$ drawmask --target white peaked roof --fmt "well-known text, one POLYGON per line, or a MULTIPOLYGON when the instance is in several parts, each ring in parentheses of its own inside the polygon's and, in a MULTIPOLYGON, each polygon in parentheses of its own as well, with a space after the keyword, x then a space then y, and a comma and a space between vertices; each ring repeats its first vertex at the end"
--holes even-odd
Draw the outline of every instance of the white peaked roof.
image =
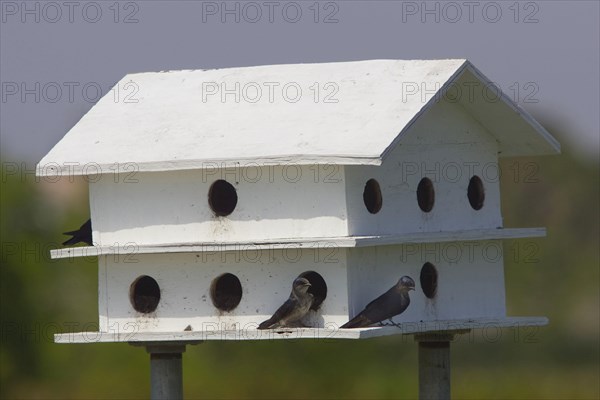
MULTIPOLYGON (((38 164, 38 176, 69 172, 77 174, 98 173, 97 167, 113 172, 117 164, 122 169, 126 163, 135 163, 140 171, 160 171, 205 168, 236 165, 303 164, 380 164, 411 124, 457 83, 464 79, 486 86, 491 83, 467 60, 374 60, 368 61, 315 64, 280 65, 208 70, 193 70, 130 74, 117 83, 119 91, 113 90, 102 98, 38 164)), ((560 148, 558 142, 526 112, 505 95, 495 91, 492 96, 471 98, 464 91, 459 101, 499 142, 501 156, 555 154, 560 148)))

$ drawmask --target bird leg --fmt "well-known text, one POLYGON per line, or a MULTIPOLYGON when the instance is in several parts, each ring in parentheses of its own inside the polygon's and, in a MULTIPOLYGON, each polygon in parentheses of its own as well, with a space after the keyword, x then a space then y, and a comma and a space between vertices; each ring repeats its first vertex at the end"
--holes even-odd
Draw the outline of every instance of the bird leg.
POLYGON ((388 319, 389 323, 383 322, 379 322, 380 326, 393 326, 399 328, 401 328, 401 324, 397 323, 393 321, 393 317, 388 319))
POLYGON ((393 326, 401 329, 401 325, 400 323, 396 323, 391 317, 389 320, 391 324, 391 326, 393 326))

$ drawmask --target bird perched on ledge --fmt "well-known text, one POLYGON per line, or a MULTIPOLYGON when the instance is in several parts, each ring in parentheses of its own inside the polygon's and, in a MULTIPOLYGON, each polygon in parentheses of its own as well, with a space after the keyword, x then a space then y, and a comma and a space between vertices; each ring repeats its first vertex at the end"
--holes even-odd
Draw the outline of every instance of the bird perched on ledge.
POLYGON ((358 328, 367 327, 400 314, 406 310, 410 303, 409 291, 415 289, 415 283, 412 278, 403 275, 396 284, 386 292, 371 302, 356 316, 345 324, 340 328, 358 328))
POLYGON ((311 284, 306 278, 301 277, 294 279, 292 291, 287 301, 275 312, 271 318, 261 323, 257 329, 270 329, 286 327, 297 327, 301 325, 300 321, 309 311, 314 299, 313 295, 307 292, 311 284))
POLYGON ((88 219, 79 229, 74 231, 65 232, 62 234, 73 236, 61 244, 65 245, 74 245, 81 242, 87 244, 91 246, 92 244, 92 234, 91 219, 88 219))

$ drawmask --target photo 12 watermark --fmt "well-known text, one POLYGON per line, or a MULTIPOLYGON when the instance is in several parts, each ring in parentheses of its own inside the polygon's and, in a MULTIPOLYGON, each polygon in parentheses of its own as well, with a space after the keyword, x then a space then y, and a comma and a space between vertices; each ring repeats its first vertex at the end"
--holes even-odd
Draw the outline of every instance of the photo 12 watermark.
POLYGON ((16 162, 9 161, 1 163, 0 183, 6 183, 11 180, 15 180, 23 183, 29 181, 33 183, 57 183, 66 180, 72 183, 79 177, 88 183, 93 183, 98 182, 107 176, 114 183, 122 183, 131 184, 140 182, 136 174, 140 171, 139 165, 133 162, 113 163, 103 167, 99 164, 94 162, 85 163, 77 162, 65 162, 61 163, 49 162, 41 166, 33 167, 27 162, 16 162))
POLYGON ((525 160, 518 160, 512 161, 506 164, 502 164, 496 161, 476 161, 458 160, 454 161, 450 160, 445 162, 435 161, 403 161, 398 164, 398 173, 399 183, 404 184, 426 177, 433 183, 456 183, 470 179, 476 175, 482 182, 497 184, 502 178, 513 183, 536 184, 540 182, 540 166, 537 162, 525 160))
POLYGON ((495 24, 505 21, 517 24, 535 24, 540 22, 540 2, 526 1, 401 1, 401 23, 419 22, 424 24, 429 23, 444 23, 449 24, 466 23, 470 24, 479 23, 495 24))
POLYGON ((461 263, 472 264, 477 263, 482 261, 486 263, 501 263, 508 261, 517 264, 538 264, 540 261, 540 247, 538 243, 534 241, 514 241, 508 245, 498 241, 462 241, 458 242, 446 242, 415 244, 408 243, 401 246, 399 253, 398 258, 401 263, 414 262, 420 263, 447 264, 457 264, 461 263))
POLYGON ((540 102, 538 95, 540 91, 539 84, 533 81, 519 82, 512 82, 504 91, 498 83, 492 82, 466 81, 467 82, 452 82, 442 89, 442 85, 440 82, 410 81, 403 81, 400 93, 402 103, 416 102, 415 101, 425 104, 432 100, 437 103, 443 100, 452 103, 461 103, 474 104, 478 102, 493 103, 497 103, 507 99, 511 100, 516 103, 527 104, 535 104, 540 102))
POLYGON ((266 23, 270 24, 281 23, 294 24, 304 22, 310 22, 316 24, 334 24, 339 22, 340 6, 341 2, 327 1, 202 1, 202 23, 219 23, 223 24, 230 23, 244 23, 249 24, 266 23))
POLYGON ((273 81, 255 82, 219 82, 211 81, 202 83, 202 103, 216 102, 225 103, 229 102, 240 103, 274 103, 278 102, 293 103, 297 103, 304 99, 316 103, 330 104, 339 102, 338 93, 340 89, 339 85, 335 82, 313 82, 309 84, 305 84, 294 81, 280 82, 273 81))
POLYGON ((110 100, 115 103, 138 103, 140 100, 139 96, 140 88, 136 82, 131 80, 126 82, 115 84, 107 84, 91 81, 84 82, 72 81, 3 81, 1 84, 1 99, 2 103, 72 103, 78 103, 82 101, 92 104, 96 103, 106 95, 109 95, 110 100))
POLYGON ((144 2, 132 1, 0 1, 1 22, 5 24, 15 23, 28 24, 56 24, 60 23, 75 24, 95 24, 105 22, 117 24, 137 24, 140 20, 140 6, 144 2))
POLYGON ((106 255, 112 258, 116 263, 133 264, 139 263, 140 246, 135 242, 131 241, 123 243, 113 242, 107 244, 103 244, 95 242, 91 245, 85 246, 68 247, 68 246, 55 241, 19 241, 3 240, 0 244, 1 253, 0 258, 2 264, 10 260, 17 261, 22 264, 30 262, 37 263, 86 263, 97 264, 97 256, 106 255))
POLYGON ((305 263, 309 261, 315 264, 340 264, 345 257, 345 250, 333 241, 329 242, 325 240, 320 242, 296 244, 290 243, 274 244, 266 243, 262 244, 258 243, 245 243, 223 244, 212 245, 208 246, 196 255, 197 262, 213 264, 215 263, 224 264, 272 264, 278 262, 282 262, 288 264, 305 263))
POLYGON ((338 184, 343 181, 343 169, 342 165, 332 164, 299 165, 291 162, 285 162, 275 165, 263 165, 252 161, 236 163, 234 166, 227 162, 206 162, 202 164, 198 171, 202 183, 213 182, 217 180, 224 180, 238 184, 242 182, 251 184, 266 183, 285 183, 289 184, 312 183, 338 184))
POLYGON ((9 342, 34 343, 46 342, 51 343, 55 342, 55 335, 60 335, 72 340, 79 331, 85 342, 93 343, 98 342, 102 334, 114 335, 116 339, 117 337, 131 338, 140 331, 140 324, 133 322, 118 322, 114 321, 108 325, 106 331, 102 333, 99 332, 99 326, 98 322, 65 321, 61 322, 40 322, 32 321, 27 323, 7 321, 3 321, 0 325, 0 342, 5 343, 9 342))

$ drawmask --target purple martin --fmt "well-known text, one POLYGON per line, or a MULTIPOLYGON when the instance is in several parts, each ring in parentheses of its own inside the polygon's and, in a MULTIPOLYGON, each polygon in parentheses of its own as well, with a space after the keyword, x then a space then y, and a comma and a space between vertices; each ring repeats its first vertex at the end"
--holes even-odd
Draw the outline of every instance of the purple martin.
POLYGON ((91 219, 89 219, 77 230, 62 233, 65 235, 73 236, 61 244, 66 245, 74 245, 78 243, 85 243, 91 246, 92 244, 92 234, 91 219))
POLYGON ((371 302, 356 316, 348 322, 341 326, 341 328, 358 328, 367 327, 400 314, 406 310, 410 303, 409 291, 415 289, 415 283, 412 278, 403 275, 395 285, 386 292, 371 302))
POLYGON ((294 280, 292 290, 288 299, 273 315, 273 316, 259 325, 257 329, 269 329, 285 327, 296 327, 301 325, 300 321, 309 311, 314 298, 313 294, 307 292, 311 284, 306 278, 299 277, 294 280))

